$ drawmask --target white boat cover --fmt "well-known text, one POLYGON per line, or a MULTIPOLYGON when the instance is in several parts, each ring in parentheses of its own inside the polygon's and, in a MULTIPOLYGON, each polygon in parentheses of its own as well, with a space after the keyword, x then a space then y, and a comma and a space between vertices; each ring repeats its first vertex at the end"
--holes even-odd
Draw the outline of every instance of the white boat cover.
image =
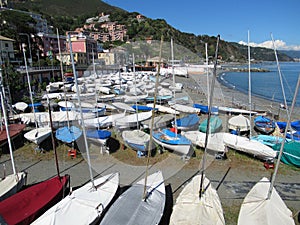
POLYGON ((16 174, 11 174, 0 180, 0 201, 1 201, 16 193, 22 188, 25 183, 26 179, 26 173, 24 172, 20 172, 16 174))
POLYGON ((39 127, 41 128, 36 128, 24 134, 24 137, 28 140, 38 145, 48 137, 51 135, 51 131, 52 131, 50 127, 39 127))
POLYGON ((146 120, 152 117, 152 111, 147 111, 149 112, 144 112, 131 114, 123 117, 124 118, 120 118, 116 120, 115 121, 115 125, 118 126, 135 126, 137 122, 141 122, 146 120))
POLYGON ((200 113, 200 109, 192 107, 187 105, 178 104, 174 103, 176 104, 171 104, 170 107, 177 111, 187 113, 200 113))
POLYGON ((264 177, 253 187, 247 195, 242 203, 238 219, 238 225, 283 225, 293 225, 295 224, 291 210, 289 210, 283 201, 274 187, 273 186, 272 193, 270 199, 267 199, 268 193, 270 187, 270 183, 268 179, 264 177))
POLYGON ((163 214, 164 209, 165 205, 165 187, 162 173, 163 172, 159 171, 147 177, 146 192, 146 197, 144 200, 143 196, 145 179, 141 180, 132 186, 121 195, 108 210, 100 224, 101 225, 118 225, 122 224, 131 225, 145 224, 150 225, 155 225, 159 223, 163 214))
POLYGON ((241 114, 250 114, 254 115, 258 113, 254 111, 251 111, 237 108, 225 107, 220 107, 222 106, 218 107, 218 110, 221 111, 229 113, 238 114, 238 113, 241 114))
POLYGON ((103 128, 106 128, 112 126, 114 126, 113 125, 117 119, 123 118, 125 115, 125 113, 121 113, 117 114, 113 114, 108 116, 104 116, 95 118, 86 119, 85 118, 84 123, 86 127, 103 128))
MULTIPOLYGON (((157 105, 156 103, 155 107, 155 109, 156 107, 159 112, 167 113, 175 115, 175 114, 178 115, 180 114, 180 112, 175 110, 170 107, 165 106, 161 105, 157 105)), ((155 105, 152 103, 147 104, 148 107, 152 107, 155 105)))
POLYGON ((116 107, 112 105, 105 103, 98 103, 95 105, 99 108, 106 108, 106 110, 111 110, 109 111, 113 110, 116 110, 116 107))
POLYGON ((132 107, 125 103, 119 102, 114 102, 111 104, 117 108, 117 109, 126 111, 131 112, 136 112, 136 110, 132 108, 132 107))
POLYGON ((48 94, 44 94, 42 97, 42 99, 62 99, 63 95, 63 93, 46 93, 48 94))
POLYGON ((240 115, 231 117, 228 121, 228 129, 237 130, 239 129, 241 131, 249 131, 250 129, 250 120, 241 114, 240 115))
MULTIPOLYGON (((219 133, 213 133, 208 135, 208 138, 207 149, 212 151, 219 152, 227 152, 226 147, 223 141, 224 135, 223 131, 219 133)), ((184 130, 181 134, 190 140, 193 144, 203 148, 205 147, 205 142, 206 134, 202 132, 198 131, 188 131, 184 132, 184 130)))
MULTIPOLYGON (((153 129, 166 128, 167 125, 170 124, 172 123, 170 122, 174 120, 174 116, 170 114, 165 114, 160 116, 154 117, 154 120, 153 129)), ((151 127, 152 119, 151 117, 150 119, 143 121, 142 124, 145 128, 149 128, 151 127)))
POLYGON ((150 139, 150 135, 141 130, 126 130, 122 132, 122 138, 123 138, 125 142, 133 143, 139 145, 146 145, 147 141, 148 143, 150 139))
MULTIPOLYGON (((51 113, 53 125, 56 128, 60 126, 60 123, 64 123, 67 122, 67 113, 62 111, 58 111, 60 112, 53 112, 51 113)), ((37 120, 37 122, 40 123, 45 126, 50 124, 49 113, 47 112, 37 112, 35 113, 37 120)), ((32 123, 36 122, 35 121, 34 113, 21 113, 23 114, 18 114, 22 122, 26 124, 32 123)), ((68 113, 69 121, 77 121, 80 117, 80 112, 70 111, 68 113)), ((83 113, 83 117, 86 119, 95 117, 95 113, 83 113)))
POLYGON ((248 154, 250 154, 262 159, 271 159, 275 158, 277 154, 276 151, 258 141, 249 139, 250 138, 235 135, 227 133, 224 134, 224 138, 223 140, 225 145, 233 149, 244 152, 248 154))
POLYGON ((18 102, 13 105, 17 110, 24 111, 28 106, 28 104, 24 102, 18 102))
POLYGON ((113 198, 118 188, 119 182, 119 173, 114 173, 99 178, 94 181, 96 188, 92 187, 92 183, 90 182, 78 189, 74 191, 44 213, 44 214, 31 224, 51 225, 55 224, 56 225, 77 224, 88 225, 95 221, 102 213, 106 208, 113 198))
POLYGON ((201 175, 196 175, 184 188, 179 195, 173 208, 170 220, 170 225, 208 225, 224 225, 225 223, 222 206, 220 200, 216 191, 211 185, 209 180, 205 176, 204 181, 204 187, 206 190, 200 199, 199 196, 199 191, 200 185, 201 175))
POLYGON ((123 98, 125 103, 130 103, 141 102, 139 101, 143 100, 149 96, 146 94, 143 95, 133 96, 128 95, 124 95, 123 98))
POLYGON ((58 105, 61 107, 73 108, 74 107, 74 103, 73 103, 69 101, 61 101, 57 103, 59 104, 58 105))

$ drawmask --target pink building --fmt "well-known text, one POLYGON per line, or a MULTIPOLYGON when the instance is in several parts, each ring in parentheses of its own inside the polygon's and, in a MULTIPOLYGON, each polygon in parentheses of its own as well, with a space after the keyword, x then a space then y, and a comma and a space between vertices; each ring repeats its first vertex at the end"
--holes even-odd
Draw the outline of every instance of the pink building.
MULTIPOLYGON (((72 50, 76 58, 76 55, 81 56, 79 61, 76 63, 87 65, 92 63, 93 55, 96 56, 97 50, 97 42, 92 38, 81 33, 73 32, 71 31, 66 34, 70 33, 71 40, 72 46, 72 50)), ((67 43, 66 48, 68 52, 70 52, 70 48, 69 43, 67 43)))

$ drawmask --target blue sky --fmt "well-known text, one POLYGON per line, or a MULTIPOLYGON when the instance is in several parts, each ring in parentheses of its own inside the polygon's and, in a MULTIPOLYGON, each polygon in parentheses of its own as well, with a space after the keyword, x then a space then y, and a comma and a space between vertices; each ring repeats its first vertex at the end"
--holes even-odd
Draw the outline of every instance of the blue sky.
POLYGON ((151 0, 146 1, 138 0, 102 0, 111 5, 116 6, 131 12, 138 12, 147 17, 154 19, 165 19, 168 24, 181 31, 201 35, 206 34, 210 36, 217 36, 219 33, 222 39, 226 41, 241 42, 239 41, 247 42, 247 32, 250 31, 250 43, 254 46, 272 47, 271 34, 272 33, 277 49, 295 49, 300 50, 300 0, 251 0, 247 1, 241 0, 217 0, 213 1, 191 0, 180 1, 172 0, 151 0))

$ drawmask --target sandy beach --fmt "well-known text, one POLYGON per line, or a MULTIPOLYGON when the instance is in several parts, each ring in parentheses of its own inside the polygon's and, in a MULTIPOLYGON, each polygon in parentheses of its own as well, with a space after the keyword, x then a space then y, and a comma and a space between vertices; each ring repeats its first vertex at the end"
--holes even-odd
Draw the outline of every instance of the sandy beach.
MULTIPOLYGON (((261 161, 234 151, 229 151, 227 160, 215 160, 214 156, 209 157, 205 174, 210 179, 212 184, 217 190, 221 200, 225 216, 226 224, 236 224, 238 212, 244 198, 254 184, 264 177, 270 178, 274 169, 266 169, 261 161)), ((197 157, 193 157, 189 160, 184 160, 176 154, 170 153, 164 160, 149 166, 149 173, 159 170, 162 170, 164 176, 167 193, 167 199, 165 212, 160 225, 168 225, 170 214, 177 197, 185 183, 200 169, 200 159, 197 157)), ((95 177, 118 171, 120 174, 120 190, 130 185, 143 178, 145 171, 145 166, 139 166, 127 164, 115 158, 113 154, 101 154, 98 146, 91 146, 91 161, 93 172, 93 176, 95 177)), ((27 171, 28 175, 27 184, 30 185, 49 178, 56 175, 55 164, 54 159, 43 153, 36 152, 33 144, 27 144, 26 153, 24 155, 24 148, 17 148, 14 153, 17 169, 27 171)), ((277 175, 275 186, 283 200, 295 215, 300 209, 300 169, 282 164, 277 175)), ((70 159, 67 155, 67 149, 60 149, 59 165, 62 174, 69 174, 71 177, 71 186, 78 187, 89 181, 90 177, 87 162, 83 151, 82 156, 75 159, 70 159)), ((176 77, 176 82, 182 82, 184 86, 182 95, 188 95, 194 103, 206 103, 205 75, 192 75, 188 78, 180 77, 176 77)), ((243 107, 248 104, 248 96, 223 86, 216 82, 216 87, 214 103, 229 106, 238 107, 243 107)), ((279 109, 279 103, 273 104, 266 100, 253 97, 252 103, 256 105, 254 109, 265 110, 271 114, 279 116, 279 120, 286 120, 285 112, 279 109)), ((0 163, 6 165, 7 174, 11 170, 10 165, 10 158, 8 154, 3 154, 0 159, 0 163)), ((300 119, 299 108, 294 111, 292 119, 300 119)), ((203 150, 195 148, 196 156, 201 154, 203 150)), ((205 115, 200 115, 201 121, 205 119, 205 115)), ((3 168, 1 168, 0 174, 3 174, 3 168)), ((226 125, 223 125, 223 129, 226 130, 226 125)), ((222 115, 222 118, 226 118, 226 115, 222 115)), ((128 149, 123 151, 132 151, 128 149)))

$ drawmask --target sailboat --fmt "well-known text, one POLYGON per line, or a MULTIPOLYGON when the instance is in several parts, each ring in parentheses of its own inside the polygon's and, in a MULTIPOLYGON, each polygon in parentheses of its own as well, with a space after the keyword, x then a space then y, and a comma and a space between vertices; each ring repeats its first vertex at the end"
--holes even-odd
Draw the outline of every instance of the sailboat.
MULTIPOLYGON (((150 135, 147 133, 141 130, 139 130, 139 125, 140 125, 139 121, 140 115, 139 111, 141 111, 141 107, 138 107, 137 100, 135 104, 135 105, 131 107, 136 110, 135 117, 136 115, 136 128, 138 129, 130 130, 124 130, 122 133, 122 137, 126 144, 133 149, 144 153, 148 151, 149 147, 150 144, 152 148, 151 150, 155 148, 155 145, 152 143, 150 143, 150 135)), ((135 60, 134 52, 133 54, 133 68, 134 84, 135 89, 133 94, 137 95, 136 84, 135 60)), ((150 107, 144 106, 143 107, 148 107, 148 110, 142 110, 145 111, 149 111, 149 119, 152 115, 152 110, 156 110, 150 107)))
MULTIPOLYGON (((281 146, 278 157, 275 169, 272 178, 271 182, 265 177, 260 180, 250 191, 245 198, 241 206, 238 221, 238 225, 245 225, 249 224, 262 225, 266 225, 270 224, 275 225, 283 224, 288 225, 293 225, 295 224, 291 210, 289 210, 283 201, 274 187, 275 180, 284 148, 286 144, 285 141, 287 129, 284 134, 284 141, 281 142, 281 146)), ((297 85, 293 101, 291 108, 292 113, 294 106, 300 83, 300 77, 299 75, 297 85)), ((288 123, 289 125, 291 116, 290 114, 287 125, 288 123)))
MULTIPOLYGON (((49 224, 63 224, 61 225, 70 224, 91 224, 97 220, 101 215, 108 205, 113 198, 117 190, 119 183, 119 173, 114 173, 103 176, 94 180, 92 173, 91 166, 89 151, 84 123, 83 118, 83 114, 80 109, 84 139, 84 143, 87 155, 87 160, 89 168, 90 177, 90 181, 86 184, 78 189, 74 191, 47 211, 39 218, 33 224, 40 224, 44 225, 49 224)), ((72 46, 69 33, 68 39, 70 47, 70 51, 72 63, 75 84, 78 88, 77 76, 75 68, 73 55, 72 50, 72 46)), ((81 109, 81 102, 79 97, 79 93, 77 92, 78 101, 79 107, 81 109)))
MULTIPOLYGON (((190 154, 192 149, 192 145, 191 141, 179 133, 178 132, 176 114, 174 114, 175 120, 174 127, 170 129, 171 128, 165 128, 161 130, 153 131, 153 140, 158 144, 163 147, 185 156, 190 154)), ((173 39, 171 39, 171 45, 172 65, 173 82, 174 86, 175 86, 174 63, 173 43, 173 39)), ((195 118, 197 122, 200 121, 198 117, 193 116, 191 117, 195 118)), ((174 99, 175 103, 173 104, 176 104, 175 97, 175 90, 174 93, 174 99)))
POLYGON ((5 130, 6 132, 10 155, 12 165, 13 173, 9 175, 3 177, 0 181, 0 202, 14 194, 22 188, 26 181, 26 176, 28 175, 24 172, 17 172, 15 166, 14 161, 13 152, 10 133, 10 128, 7 121, 8 121, 5 108, 3 96, 4 95, 2 83, 2 79, 1 68, 0 70, 0 86, 1 90, 0 90, 2 110, 4 116, 5 126, 5 130))
POLYGON ((145 179, 142 179, 132 186, 119 197, 113 204, 105 215, 103 219, 100 223, 100 225, 108 225, 133 224, 131 225, 142 224, 153 225, 158 224, 160 220, 164 210, 165 202, 165 189, 163 177, 161 170, 156 172, 152 174, 147 177, 146 190, 146 197, 142 199, 144 187, 145 179))
POLYGON ((32 109, 34 116, 35 129, 32 130, 24 134, 24 137, 28 140, 33 142, 38 145, 48 137, 51 135, 51 128, 49 127, 38 127, 36 119, 34 105, 30 79, 27 66, 27 62, 26 59, 24 45, 23 48, 23 53, 27 78, 28 85, 30 97, 31 101, 32 109))
MULTIPOLYGON (((231 134, 227 133, 224 136, 224 142, 226 146, 231 148, 254 156, 262 160, 272 160, 276 157, 277 153, 271 147, 267 146, 260 142, 255 140, 251 139, 252 133, 251 125, 250 121, 251 119, 252 113, 249 113, 250 120, 244 116, 242 114, 233 117, 229 119, 228 124, 229 129, 236 131, 238 135, 231 134), (250 138, 241 136, 238 136, 240 132, 250 132, 250 138)), ((250 54, 250 46, 248 43, 248 61, 249 83, 249 107, 251 112, 251 76, 250 61, 251 63, 250 54)), ((249 40, 249 34, 248 37, 249 40)))
MULTIPOLYGON (((209 124, 211 113, 213 90, 216 74, 216 66, 217 62, 215 62, 215 67, 214 76, 213 80, 211 84, 211 89, 208 114, 207 133, 206 131, 205 149, 204 156, 202 162, 202 170, 201 174, 196 175, 183 189, 176 200, 170 219, 170 225, 187 224, 208 224, 221 225, 225 224, 221 203, 217 193, 215 189, 211 185, 209 180, 204 173, 208 140, 209 130, 209 124)), ((220 37, 218 36, 217 42, 217 46, 215 59, 217 60, 218 43, 220 37)))
MULTIPOLYGON (((0 202, 0 213, 1 217, 0 222, 4 224, 29 224, 37 218, 46 210, 62 198, 69 182, 69 175, 60 176, 60 171, 59 173, 57 154, 53 134, 53 129, 51 125, 52 142, 55 154, 55 159, 57 171, 57 175, 52 178, 29 187, 0 202)), ((49 110, 49 116, 51 120, 51 110, 49 110)))
MULTIPOLYGON (((122 193, 109 209, 100 223, 100 225, 121 225, 119 224, 135 225, 139 224, 156 225, 160 222, 164 209, 166 197, 165 194, 165 188, 163 176, 161 171, 158 171, 148 176, 148 165, 147 163, 145 178, 140 180, 135 184, 131 186, 128 190, 122 193)), ((159 63, 157 75, 156 86, 155 90, 157 91, 158 81, 158 77, 160 69, 160 63, 159 63)), ((152 110, 152 123, 151 128, 153 127, 154 117, 154 106, 152 110)), ((152 141, 152 129, 150 129, 150 141, 152 141)), ((160 60, 161 58, 162 40, 161 39, 160 56, 160 60)), ((151 146, 149 146, 148 157, 150 157, 150 152, 151 146)), ((156 101, 156 94, 154 98, 156 101)))

